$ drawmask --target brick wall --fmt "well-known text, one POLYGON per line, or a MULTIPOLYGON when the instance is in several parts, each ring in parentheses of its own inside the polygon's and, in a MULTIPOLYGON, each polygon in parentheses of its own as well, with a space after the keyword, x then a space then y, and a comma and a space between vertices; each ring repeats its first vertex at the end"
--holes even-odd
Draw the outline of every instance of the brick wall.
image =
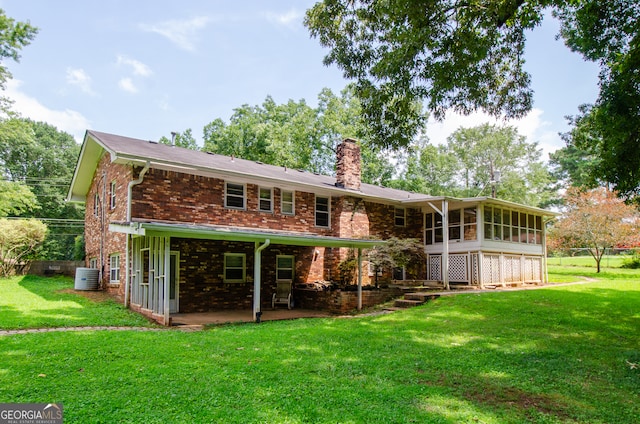
MULTIPOLYGON (((225 180, 168 171, 152 169, 145 176, 143 183, 134 187, 132 195, 132 219, 155 220, 236 226, 250 228, 262 228, 348 238, 376 237, 384 240, 392 236, 422 238, 422 213, 418 210, 408 209, 405 227, 394 226, 394 207, 365 201, 355 195, 335 196, 331 198, 331 228, 315 227, 315 193, 295 191, 295 215, 286 215, 281 212, 281 189, 273 187, 273 212, 259 211, 259 185, 245 184, 246 210, 237 210, 224 207, 225 180)), ((253 301, 253 244, 243 243, 233 244, 202 240, 173 239, 171 248, 180 252, 181 309, 186 312, 230 308, 250 308, 253 301), (224 252, 246 253, 247 269, 247 283, 224 284, 222 280, 224 252)), ((86 238, 87 264, 92 257, 98 259, 98 267, 103 269, 102 286, 122 296, 124 292, 126 235, 107 231, 109 222, 126 221, 127 187, 129 182, 138 176, 141 169, 110 163, 110 155, 104 155, 100 160, 87 197, 85 234, 86 238), (109 284, 109 256, 116 253, 120 254, 120 284, 109 284), (110 208, 111 181, 116 183, 116 208, 110 208), (94 196, 97 192, 100 206, 98 216, 94 215, 94 196)), ((349 249, 310 247, 270 246, 263 254, 263 303, 269 304, 275 284, 275 264, 276 250, 296 257, 296 281, 340 280, 338 265, 350 254, 349 249)), ((370 283, 366 267, 362 280, 365 285, 370 283)))
MULTIPOLYGON (((254 272, 254 243, 224 242, 209 240, 179 239, 174 238, 171 243, 171 249, 180 252, 179 278, 180 283, 179 288, 180 308, 181 312, 199 312, 226 309, 250 309, 253 304, 254 272), (246 283, 224 283, 224 253, 242 253, 246 255, 246 283)), ((313 247, 288 246, 275 244, 268 246, 261 254, 261 302, 263 308, 270 307, 272 296, 276 288, 276 256, 281 255, 293 255, 295 259, 295 268, 294 283, 318 280, 316 273, 324 268, 324 254, 316 255, 313 247)))
MULTIPOLYGON (((300 289, 294 289, 294 298, 296 307, 307 309, 322 310, 337 314, 347 313, 357 309, 357 291, 346 291, 342 290, 324 291, 319 291, 300 289)), ((362 304, 363 308, 374 306, 401 296, 403 293, 401 289, 397 288, 384 288, 386 289, 368 290, 362 290, 362 304)))
POLYGON ((126 220, 128 182, 132 180, 132 172, 131 167, 110 163, 110 156, 105 153, 100 160, 92 180, 90 188, 87 195, 85 219, 86 266, 89 266, 90 259, 96 259, 98 268, 102 270, 101 286, 114 293, 120 295, 124 293, 126 238, 124 234, 109 232, 108 227, 110 222, 126 220), (110 268, 109 259, 112 254, 120 254, 120 282, 114 284, 109 281, 110 268), (111 182, 115 182, 115 208, 111 207, 111 182), (98 200, 97 217, 94 208, 96 204, 96 194, 98 194, 98 200))

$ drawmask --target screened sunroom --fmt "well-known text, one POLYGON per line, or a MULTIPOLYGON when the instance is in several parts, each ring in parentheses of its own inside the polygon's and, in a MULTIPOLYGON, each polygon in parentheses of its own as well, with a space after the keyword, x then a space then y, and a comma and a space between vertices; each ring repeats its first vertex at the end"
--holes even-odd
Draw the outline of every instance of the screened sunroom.
POLYGON ((440 198, 428 202, 422 207, 424 214, 424 240, 427 257, 427 279, 442 282, 446 285, 465 285, 482 287, 494 285, 541 284, 546 282, 545 243, 545 222, 557 214, 538 208, 529 207, 493 198, 472 198, 468 199, 440 198))

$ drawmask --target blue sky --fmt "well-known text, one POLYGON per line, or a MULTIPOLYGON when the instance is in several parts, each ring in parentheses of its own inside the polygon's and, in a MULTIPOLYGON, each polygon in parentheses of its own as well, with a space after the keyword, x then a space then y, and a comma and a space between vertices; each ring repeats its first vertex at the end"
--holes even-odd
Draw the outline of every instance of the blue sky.
MULTIPOLYGON (((303 99, 315 106, 318 93, 326 86, 337 93, 348 83, 337 68, 323 66, 322 60, 326 52, 302 24, 304 13, 315 2, 311 0, 216 1, 212 0, 102 0, 0 0, 0 7, 12 18, 29 21, 41 30, 33 43, 23 50, 20 63, 6 62, 14 77, 5 93, 15 101, 15 109, 27 117, 48 122, 71 134, 80 142, 86 128, 144 139, 156 140, 171 133, 191 128, 196 139, 201 140, 203 126, 217 118, 228 121, 234 109, 244 104, 258 105, 270 94, 277 103, 303 99)), ((557 133, 568 130, 564 116, 575 114, 579 104, 595 101, 597 93, 597 66, 585 62, 554 38, 558 27, 550 18, 528 36, 526 60, 535 91, 533 111, 523 120, 512 122, 529 141, 537 141, 547 154, 563 145, 557 133)), ((490 120, 480 113, 465 118, 452 114, 442 123, 429 123, 428 134, 433 143, 440 143, 459 126, 470 127, 490 120)))

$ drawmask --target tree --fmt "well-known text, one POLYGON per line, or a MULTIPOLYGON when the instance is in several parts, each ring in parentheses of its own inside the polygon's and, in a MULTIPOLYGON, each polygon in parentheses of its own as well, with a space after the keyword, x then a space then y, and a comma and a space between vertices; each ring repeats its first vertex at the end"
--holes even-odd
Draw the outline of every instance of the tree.
POLYGON ((304 99, 297 102, 292 100, 279 106, 269 95, 262 104, 254 106, 244 105, 235 110, 228 124, 219 118, 206 125, 204 129, 204 151, 239 157, 294 169, 300 169, 322 174, 334 173, 336 145, 345 137, 353 137, 360 141, 363 161, 362 180, 369 183, 384 184, 392 178, 395 168, 391 161, 400 158, 401 152, 381 148, 370 139, 366 130, 359 121, 360 107, 358 100, 353 96, 352 87, 347 87, 338 96, 328 89, 323 89, 318 96, 318 106, 314 108, 308 105, 304 99))
POLYGON ((81 224, 72 220, 82 220, 84 216, 84 209, 76 204, 66 202, 67 191, 74 172, 80 148, 71 135, 59 131, 52 125, 19 118, 10 118, 0 122, 0 174, 4 175, 9 181, 26 185, 36 198, 38 208, 24 209, 14 212, 14 216, 43 218, 56 221, 51 224, 43 249, 43 254, 52 259, 69 259, 73 258, 74 237, 82 232, 81 224))
POLYGON ((448 137, 448 150, 458 161, 456 177, 459 185, 463 188, 459 192, 460 197, 474 197, 486 191, 490 195, 519 203, 542 206, 548 201, 550 194, 547 189, 551 183, 549 174, 541 160, 541 152, 536 143, 528 143, 525 137, 519 135, 515 127, 484 124, 471 128, 460 128, 448 137))
POLYGON ((454 196, 459 192, 453 177, 457 170, 458 163, 456 159, 447 149, 445 145, 433 146, 426 141, 422 143, 418 143, 410 149, 407 159, 405 170, 400 174, 398 178, 392 181, 390 185, 395 188, 418 193, 422 193, 437 196, 454 196))
POLYGON ((540 0, 534 1, 512 0, 461 1, 455 0, 398 0, 393 2, 381 0, 323 0, 307 11, 305 23, 313 37, 330 50, 324 61, 327 65, 335 64, 342 70, 345 78, 355 80, 356 94, 361 100, 364 118, 385 145, 410 145, 422 122, 420 116, 411 106, 417 102, 425 102, 428 111, 439 120, 449 108, 465 114, 478 110, 497 116, 521 117, 532 108, 530 75, 522 69, 526 31, 536 28, 549 8, 561 24, 560 36, 571 50, 581 53, 586 60, 598 62, 601 68, 599 98, 586 114, 578 117, 575 137, 583 140, 602 161, 594 170, 594 175, 615 185, 622 195, 640 195, 640 151, 636 147, 640 141, 640 74, 636 71, 640 66, 640 10, 636 0, 540 0))
POLYGON ((640 10, 636 0, 612 0, 605 2, 593 0, 584 0, 575 7, 570 2, 558 8, 555 15, 562 21, 561 34, 572 51, 581 53, 585 59, 601 63, 600 94, 593 105, 582 105, 578 116, 572 118, 573 129, 568 135, 570 144, 599 159, 589 164, 590 179, 609 183, 622 195, 630 198, 640 195, 640 151, 637 147, 640 143, 640 63, 640 10))
POLYGON ((596 189, 589 191, 580 191, 574 187, 567 191, 565 203, 566 210, 561 219, 556 222, 550 231, 549 236, 555 246, 560 246, 565 249, 572 248, 587 248, 597 264, 597 272, 600 272, 600 263, 606 249, 632 242, 634 236, 638 230, 639 218, 637 210, 616 197, 616 193, 603 188, 596 189))
POLYGON ((356 93, 362 102, 364 119, 381 136, 381 142, 393 145, 408 145, 425 118, 413 105, 425 101, 429 112, 437 118, 443 118, 446 111, 452 109, 465 114, 481 109, 495 115, 520 118, 532 108, 532 93, 529 76, 522 68, 525 36, 524 32, 541 23, 543 10, 549 1, 526 2, 520 1, 506 1, 460 2, 453 0, 422 1, 402 0, 392 2, 373 0, 327 0, 318 3, 306 12, 305 24, 322 45, 331 49, 324 61, 326 65, 337 64, 346 78, 355 80, 356 93))
POLYGON ((192 130, 190 128, 181 133, 180 132, 172 133, 172 139, 162 136, 159 141, 160 143, 168 145, 173 145, 193 150, 200 150, 195 139, 192 134, 192 130))
POLYGON ((406 170, 399 180, 394 181, 393 185, 398 188, 434 195, 443 195, 461 197, 494 196, 506 200, 529 205, 542 207, 554 200, 551 179, 546 166, 541 160, 541 152, 536 143, 529 143, 514 127, 485 124, 471 128, 460 128, 448 137, 446 146, 433 146, 425 143, 417 144, 407 162, 406 170))
MULTIPOLYGON (((0 9, 0 60, 7 58, 19 62, 21 49, 29 45, 38 32, 37 28, 33 26, 28 22, 17 22, 5 14, 4 10, 0 9)), ((4 90, 7 82, 12 76, 6 66, 0 64, 0 89, 4 90)), ((0 110, 6 113, 9 112, 10 102, 7 98, 3 97, 0 100, 0 110)))
POLYGON ((426 257, 424 250, 424 245, 419 239, 401 238, 392 237, 387 240, 385 244, 377 246, 368 252, 368 256, 369 262, 373 265, 375 278, 375 285, 378 286, 378 271, 388 269, 398 268, 407 267, 413 264, 417 265, 425 263, 426 257))
MULTIPOLYGON (((566 144, 566 146, 551 153, 549 162, 551 175, 560 185, 565 187, 572 186, 584 189, 592 189, 602 185, 602 181, 598 179, 594 171, 599 165, 600 159, 594 153, 590 152, 588 146, 583 147, 577 146, 570 132, 561 135, 566 144)), ((569 117, 570 121, 575 125, 575 118, 569 117)))
POLYGON ((0 180, 0 217, 5 217, 11 215, 19 215, 28 211, 32 211, 39 208, 37 199, 32 191, 27 186, 22 183, 3 180, 0 180))
POLYGON ((0 218, 0 276, 5 277, 15 273, 19 273, 26 267, 45 238, 47 230, 46 225, 40 221, 31 219, 9 220, 4 218, 0 218))

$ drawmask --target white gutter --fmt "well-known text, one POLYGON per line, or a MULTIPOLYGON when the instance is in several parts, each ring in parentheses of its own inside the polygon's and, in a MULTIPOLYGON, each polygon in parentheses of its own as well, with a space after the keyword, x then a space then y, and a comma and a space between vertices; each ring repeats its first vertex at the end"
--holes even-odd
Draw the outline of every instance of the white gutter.
MULTIPOLYGON (((131 222, 131 213, 132 191, 133 187, 142 183, 145 175, 149 169, 150 165, 150 161, 147 161, 138 178, 129 182, 127 190, 127 212, 126 221, 131 222)), ((130 272, 131 267, 130 262, 130 241, 131 235, 127 234, 126 237, 126 247, 125 262, 126 266, 125 270, 125 283, 124 306, 129 307, 130 272)))
POLYGON ((254 284, 253 307, 253 318, 255 322, 259 322, 259 318, 261 314, 260 308, 261 290, 261 253, 264 249, 270 245, 270 239, 266 239, 262 245, 259 245, 259 241, 255 243, 254 266, 254 284))

